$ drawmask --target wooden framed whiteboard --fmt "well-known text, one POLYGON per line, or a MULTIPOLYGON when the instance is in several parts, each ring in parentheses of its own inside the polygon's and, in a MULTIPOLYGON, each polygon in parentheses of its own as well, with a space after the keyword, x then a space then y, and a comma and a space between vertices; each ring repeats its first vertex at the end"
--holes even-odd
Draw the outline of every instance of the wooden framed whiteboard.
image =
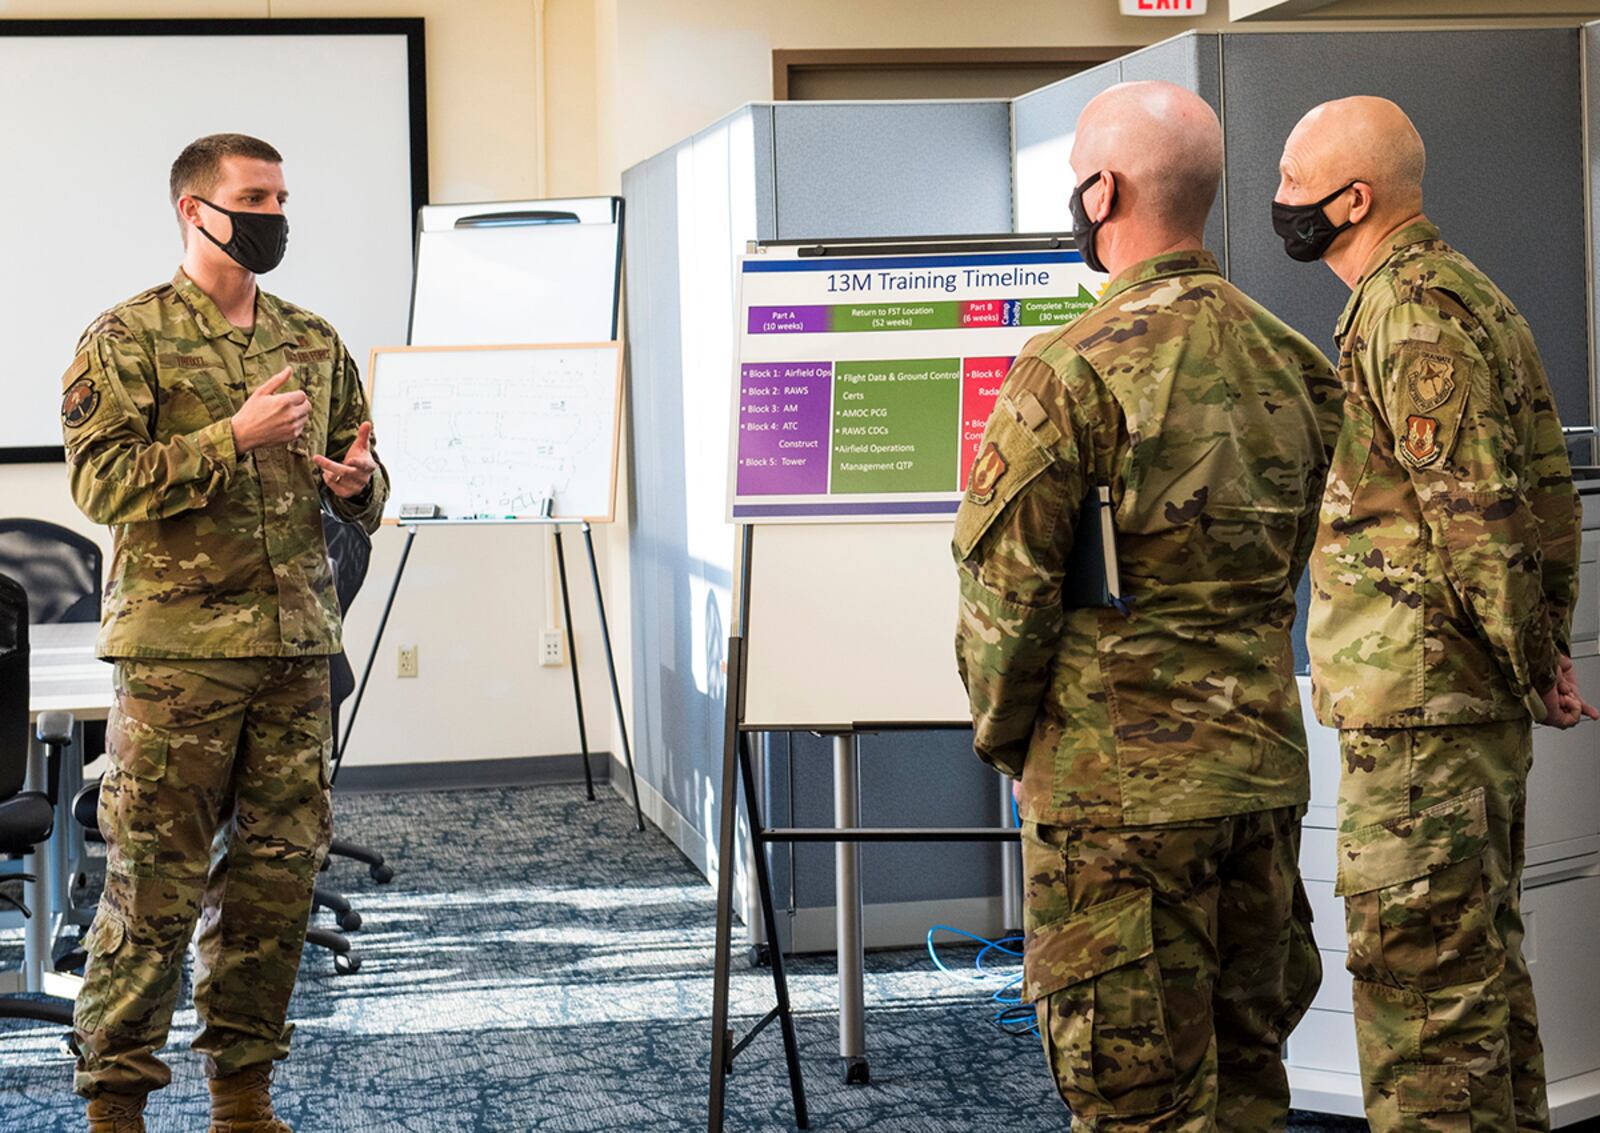
POLYGON ((614 518, 621 422, 622 352, 620 341, 472 346, 378 347, 371 352, 367 377, 375 446, 388 471, 392 486, 383 521, 395 523, 404 504, 436 505, 447 522, 501 522, 550 518, 609 524, 614 518), (551 517, 538 515, 539 500, 547 494, 554 498, 551 517))

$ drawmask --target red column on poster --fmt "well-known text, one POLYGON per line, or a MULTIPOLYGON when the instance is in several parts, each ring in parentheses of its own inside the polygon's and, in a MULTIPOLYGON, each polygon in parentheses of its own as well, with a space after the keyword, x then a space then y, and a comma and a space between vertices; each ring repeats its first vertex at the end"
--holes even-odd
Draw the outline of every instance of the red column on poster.
POLYGON ((961 430, 960 490, 965 491, 972 466, 976 459, 987 421, 995 406, 1001 385, 1014 359, 1006 357, 963 358, 961 430))

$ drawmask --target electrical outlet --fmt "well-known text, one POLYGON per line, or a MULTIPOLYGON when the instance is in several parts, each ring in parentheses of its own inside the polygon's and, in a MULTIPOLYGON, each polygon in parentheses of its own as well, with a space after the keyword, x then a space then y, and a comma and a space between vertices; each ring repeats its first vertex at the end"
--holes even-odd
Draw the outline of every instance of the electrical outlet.
POLYGON ((398 678, 416 678, 419 672, 418 649, 416 645, 399 647, 398 664, 398 678))
POLYGON ((540 665, 548 667, 560 666, 564 663, 563 648, 563 634, 557 630, 546 630, 543 635, 540 665))

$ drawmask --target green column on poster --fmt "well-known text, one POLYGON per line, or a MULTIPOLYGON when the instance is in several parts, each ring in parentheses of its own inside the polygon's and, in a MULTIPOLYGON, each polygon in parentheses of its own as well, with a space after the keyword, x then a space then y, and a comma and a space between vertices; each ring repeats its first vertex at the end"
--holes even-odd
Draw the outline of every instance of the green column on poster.
POLYGON ((958 480, 958 453, 951 441, 953 424, 959 422, 961 361, 957 358, 840 362, 835 363, 832 489, 833 493, 903 493, 955 491, 958 480))

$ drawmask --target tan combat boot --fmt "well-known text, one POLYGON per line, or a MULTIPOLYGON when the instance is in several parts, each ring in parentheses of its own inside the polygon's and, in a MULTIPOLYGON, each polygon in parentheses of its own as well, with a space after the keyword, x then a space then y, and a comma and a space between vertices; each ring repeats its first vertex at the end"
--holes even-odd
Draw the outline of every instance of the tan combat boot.
POLYGON ((211 1121, 208 1133, 293 1133, 292 1128, 275 1116, 270 1098, 271 1065, 253 1067, 226 1077, 210 1079, 211 1107, 211 1121))
POLYGON ((134 1094, 102 1092, 88 1102, 87 1112, 89 1133, 147 1133, 142 1114, 148 1098, 146 1094, 134 1094))

